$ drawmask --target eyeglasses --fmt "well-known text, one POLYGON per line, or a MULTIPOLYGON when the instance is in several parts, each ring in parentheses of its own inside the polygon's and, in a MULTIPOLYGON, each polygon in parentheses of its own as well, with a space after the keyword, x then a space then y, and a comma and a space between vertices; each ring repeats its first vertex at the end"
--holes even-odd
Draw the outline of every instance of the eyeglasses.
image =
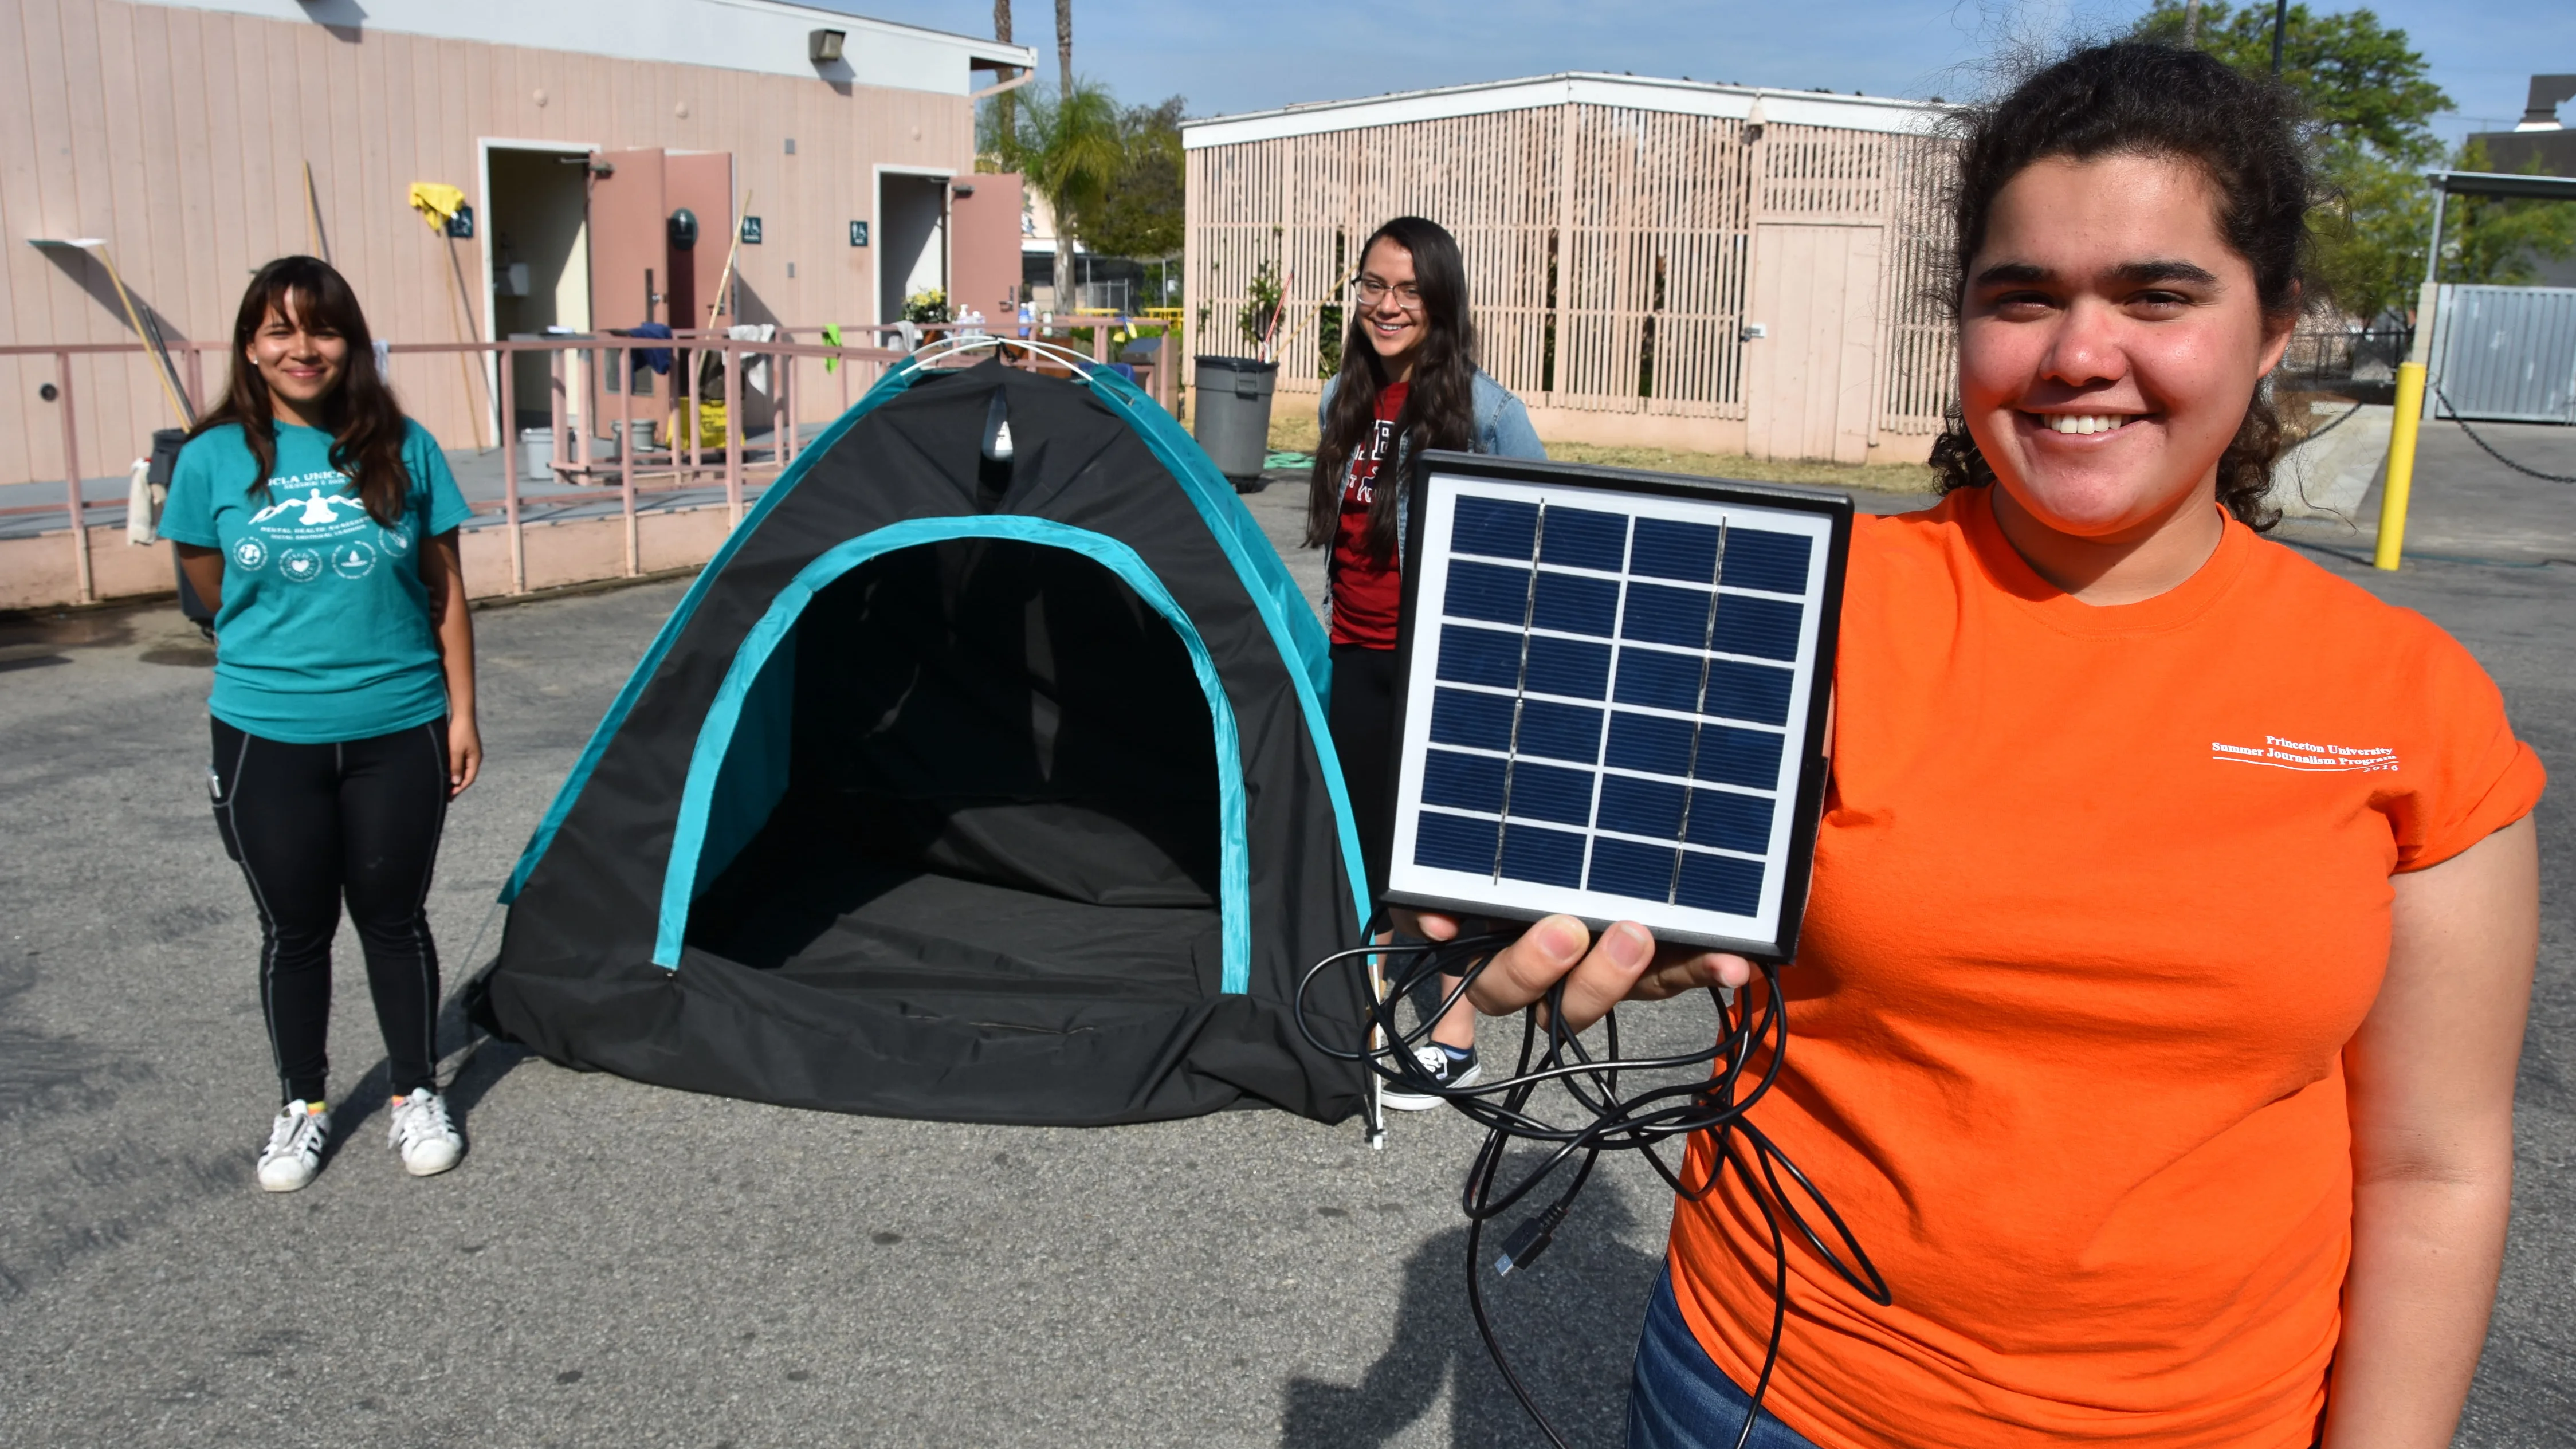
POLYGON ((1416 283, 1406 282, 1390 285, 1376 278, 1362 277, 1356 283, 1356 294, 1362 305, 1373 307, 1383 302, 1391 293, 1400 307, 1406 310, 1419 310, 1421 305, 1421 291, 1416 283))

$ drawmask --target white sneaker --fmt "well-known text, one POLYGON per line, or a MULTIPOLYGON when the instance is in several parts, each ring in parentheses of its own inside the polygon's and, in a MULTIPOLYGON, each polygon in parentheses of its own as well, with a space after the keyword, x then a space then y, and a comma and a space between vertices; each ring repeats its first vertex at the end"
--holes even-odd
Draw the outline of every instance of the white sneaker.
POLYGON ((450 1121, 444 1100, 434 1091, 423 1089, 391 1101, 389 1141, 411 1175, 424 1177, 442 1173, 454 1167, 461 1157, 463 1142, 450 1121))
POLYGON ((307 1186, 317 1174, 330 1130, 330 1118, 325 1103, 298 1100, 287 1103, 273 1121, 269 1140, 258 1158, 257 1177, 263 1190, 275 1193, 292 1192, 307 1186))
MULTIPOLYGON (((1481 1068, 1473 1048, 1467 1048, 1464 1057, 1452 1057, 1449 1049, 1439 1044, 1428 1042, 1414 1051, 1415 1062, 1443 1089, 1456 1089, 1471 1085, 1481 1076, 1481 1068)), ((1442 1097, 1389 1084, 1382 1088, 1380 1100, 1385 1107, 1410 1111, 1426 1110, 1440 1104, 1442 1097)))

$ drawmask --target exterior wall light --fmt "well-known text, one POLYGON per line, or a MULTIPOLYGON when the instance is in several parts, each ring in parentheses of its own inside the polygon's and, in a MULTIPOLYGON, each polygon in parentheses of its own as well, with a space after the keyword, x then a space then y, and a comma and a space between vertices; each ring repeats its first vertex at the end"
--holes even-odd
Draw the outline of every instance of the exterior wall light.
POLYGON ((809 32, 809 58, 813 64, 822 65, 836 63, 842 61, 846 32, 833 29, 817 29, 809 32))

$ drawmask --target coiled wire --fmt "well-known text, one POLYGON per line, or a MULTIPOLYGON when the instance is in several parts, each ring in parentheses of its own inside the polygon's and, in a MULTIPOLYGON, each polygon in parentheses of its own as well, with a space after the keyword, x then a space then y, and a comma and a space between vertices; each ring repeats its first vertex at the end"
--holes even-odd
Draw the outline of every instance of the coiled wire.
POLYGON ((1483 933, 1451 941, 1376 944, 1337 952, 1315 963, 1300 980, 1294 1004, 1299 1029, 1318 1053, 1363 1065, 1386 1084, 1441 1099, 1487 1130, 1461 1190, 1461 1207, 1468 1219, 1466 1288, 1475 1327, 1503 1378, 1530 1417, 1558 1449, 1569 1449, 1513 1366, 1488 1316, 1479 1274, 1485 1225, 1570 1168, 1560 1192, 1532 1222, 1538 1232, 1497 1265, 1503 1273, 1532 1260, 1547 1246, 1605 1151, 1639 1152, 1682 1200, 1697 1203, 1730 1171, 1762 1212, 1773 1256, 1773 1314, 1762 1366, 1735 1444, 1741 1449, 1751 1435, 1779 1355, 1788 1298, 1787 1224, 1847 1285, 1881 1307, 1892 1302, 1886 1283, 1838 1212, 1799 1168, 1746 1117, 1783 1070, 1788 1034, 1775 965, 1757 962, 1758 980, 1731 994, 1715 992, 1719 1031, 1707 1050, 1652 1058, 1622 1059, 1615 1010, 1602 1017, 1606 1055, 1596 1057, 1564 1023, 1562 980, 1525 1011, 1518 1059, 1511 1075, 1458 1088, 1435 1080, 1413 1055, 1499 951, 1520 936, 1518 931, 1483 933), (1307 996, 1318 978, 1336 967, 1364 970, 1371 956, 1394 968, 1382 999, 1365 990, 1367 1035, 1357 1049, 1319 1039, 1307 1016, 1307 996), (1697 1133, 1710 1134, 1711 1158, 1705 1179, 1691 1184, 1658 1148, 1697 1133), (1396 1004, 1443 975, 1462 978, 1409 1033, 1398 1024, 1396 1004), (1622 1074, 1686 1069, 1712 1063, 1708 1077, 1621 1095, 1622 1074), (1554 1083, 1573 1104, 1573 1120, 1562 1124, 1537 1115, 1530 1104, 1540 1087, 1554 1083), (1514 1140, 1549 1146, 1537 1164, 1504 1183, 1504 1157, 1514 1140), (1799 1199, 1820 1215, 1834 1241, 1819 1233, 1799 1199))

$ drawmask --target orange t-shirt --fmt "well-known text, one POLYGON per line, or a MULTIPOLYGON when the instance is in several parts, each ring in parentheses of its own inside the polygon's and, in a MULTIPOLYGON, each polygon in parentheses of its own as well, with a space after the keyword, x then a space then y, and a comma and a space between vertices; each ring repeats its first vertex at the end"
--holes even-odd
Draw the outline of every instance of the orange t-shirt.
MULTIPOLYGON (((1852 1291, 1791 1234, 1789 1320, 1767 1408, 1828 1448, 2087 1444, 2305 1449, 2320 1420, 2352 1233, 2349 1131, 2339 1054, 2375 1000, 2389 950, 2391 874, 2439 863, 2530 811, 2544 786, 2539 760, 2511 734, 2498 690, 2462 647, 2419 614, 2389 606, 2231 521, 2213 558, 2176 590, 2130 606, 2090 607, 2045 584, 2008 546, 1980 488, 1916 514, 1858 523, 1840 634, 1836 752, 1798 961, 1783 972, 1792 1028, 1785 1074, 1752 1116, 1842 1211, 1894 1292, 1883 1310, 1852 1291)), ((1669 1252, 1684 1318, 1719 1366, 1749 1386, 1770 1328, 1772 1256, 1760 1215, 1731 1179, 1702 1203, 1678 1205, 1669 1252)), ((1705 1137, 1694 1140, 1692 1179, 1707 1169, 1705 1137)))

